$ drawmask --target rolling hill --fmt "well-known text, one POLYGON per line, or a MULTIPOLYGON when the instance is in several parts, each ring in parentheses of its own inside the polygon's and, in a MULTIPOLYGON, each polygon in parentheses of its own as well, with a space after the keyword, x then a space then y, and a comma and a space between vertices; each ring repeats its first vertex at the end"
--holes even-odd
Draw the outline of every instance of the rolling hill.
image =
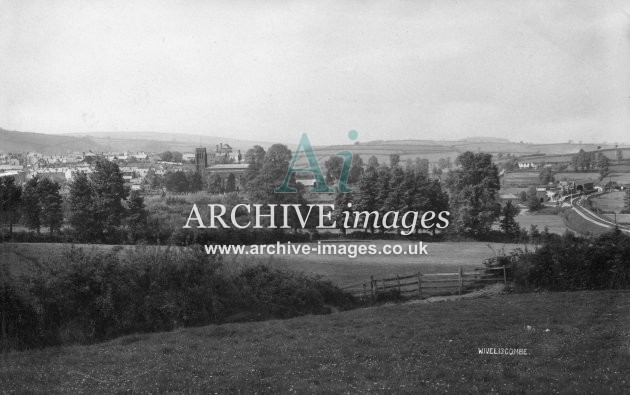
POLYGON ((102 146, 89 137, 80 137, 49 134, 25 132, 11 131, 0 128, 0 153, 39 152, 50 154, 58 154, 75 151, 82 152, 90 150, 97 151, 103 150, 102 146))
MULTIPOLYGON (((255 145, 260 145, 268 149, 274 142, 252 140, 238 136, 228 137, 152 132, 109 132, 49 134, 11 131, 0 129, 0 152, 19 152, 36 151, 49 154, 76 151, 133 151, 162 152, 168 150, 184 152, 193 152, 195 147, 207 147, 211 152, 218 143, 228 144, 235 150, 246 151, 255 145)), ((517 156, 528 156, 528 160, 550 160, 554 157, 568 157, 582 149, 592 152, 598 148, 598 144, 536 144, 512 142, 508 140, 490 137, 473 137, 454 141, 420 139, 363 141, 350 144, 322 146, 314 146, 317 157, 324 160, 342 150, 349 150, 366 160, 373 155, 382 163, 388 163, 390 154, 395 153, 399 154, 402 161, 418 157, 427 159, 432 162, 449 157, 453 160, 461 153, 467 151, 477 152, 482 151, 494 154, 509 154, 517 156)), ((613 146, 601 145, 607 156, 612 156, 613 146)), ((287 145, 292 150, 296 149, 296 139, 287 145)))
POLYGON ((76 133, 68 134, 68 136, 79 137, 87 137, 93 140, 102 146, 108 151, 135 151, 162 152, 167 150, 185 152, 189 152, 194 151, 195 147, 201 146, 210 149, 221 143, 230 145, 233 149, 245 151, 255 145, 260 145, 267 148, 273 144, 273 142, 258 141, 226 137, 185 134, 148 132, 107 132, 83 133, 76 133))

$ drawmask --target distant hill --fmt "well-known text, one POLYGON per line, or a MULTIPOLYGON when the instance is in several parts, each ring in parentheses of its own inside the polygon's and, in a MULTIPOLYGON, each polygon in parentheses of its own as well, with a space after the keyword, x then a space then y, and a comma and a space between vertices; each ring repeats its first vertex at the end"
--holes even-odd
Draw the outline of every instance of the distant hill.
POLYGON ((611 145, 585 144, 571 144, 567 143, 551 144, 538 144, 518 143, 503 139, 479 137, 481 138, 468 138, 464 140, 452 141, 410 140, 382 140, 342 145, 315 147, 318 158, 327 158, 342 150, 349 150, 361 156, 365 162, 372 155, 376 156, 380 163, 389 163, 389 155, 393 153, 399 154, 402 161, 419 157, 434 162, 441 158, 450 157, 452 161, 460 154, 466 151, 478 152, 482 151, 496 155, 501 154, 505 155, 524 156, 530 157, 535 155, 544 158, 548 155, 565 155, 569 156, 576 153, 581 149, 588 151, 596 151, 600 145, 603 149, 615 148, 611 145))
POLYGON ((67 134, 66 136, 90 138, 102 146, 105 151, 137 151, 162 152, 167 150, 185 152, 193 152, 196 147, 206 147, 210 150, 220 143, 229 144, 234 150, 241 150, 244 152, 255 145, 260 145, 267 149, 273 142, 258 141, 232 138, 227 137, 207 136, 188 134, 162 133, 154 132, 96 132, 94 133, 75 133, 67 134))
MULTIPOLYGON (((235 150, 240 150, 244 153, 255 145, 261 145, 266 149, 276 142, 272 142, 224 137, 187 134, 147 132, 116 132, 72 133, 59 135, 8 131, 0 128, 0 152, 14 152, 37 151, 47 153, 64 153, 70 151, 135 151, 162 152, 167 150, 185 152, 193 152, 196 147, 207 147, 210 152, 220 143, 228 144, 235 150)), ((473 137, 454 141, 420 139, 361 141, 351 144, 314 147, 317 157, 324 160, 342 150, 349 150, 360 155, 365 162, 372 155, 376 156, 381 163, 388 163, 390 154, 398 153, 403 161, 419 157, 434 162, 441 158, 450 157, 452 161, 461 153, 467 151, 477 152, 482 151, 496 155, 501 154, 506 155, 527 156, 529 160, 550 160, 550 156, 569 156, 576 153, 581 149, 588 151, 598 150, 598 144, 533 144, 512 142, 506 139, 489 137, 473 137)), ((296 149, 295 141, 283 142, 292 150, 296 149)), ((601 144, 603 150, 614 148, 614 146, 601 144)), ((611 158, 612 153, 605 152, 611 158)))
POLYGON ((462 141, 469 142, 486 142, 505 143, 510 143, 509 139, 504 138, 488 137, 479 136, 481 137, 469 137, 462 139, 462 141))
POLYGON ((29 152, 35 151, 50 154, 60 154, 75 151, 82 152, 90 150, 102 150, 102 146, 88 137, 79 138, 73 136, 48 134, 25 132, 11 131, 0 128, 0 152, 6 153, 29 152))

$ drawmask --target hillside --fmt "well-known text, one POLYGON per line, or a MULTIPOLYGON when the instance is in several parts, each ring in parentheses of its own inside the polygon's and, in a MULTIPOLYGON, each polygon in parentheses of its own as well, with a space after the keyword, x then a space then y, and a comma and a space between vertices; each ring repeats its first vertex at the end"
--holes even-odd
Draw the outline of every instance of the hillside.
POLYGON ((218 143, 228 144, 235 150, 240 150, 244 152, 255 145, 260 145, 267 149, 273 142, 258 141, 245 139, 239 139, 231 137, 205 136, 201 135, 149 132, 97 132, 95 133, 76 133, 70 134, 67 136, 80 137, 87 137, 95 141, 109 151, 135 151, 162 152, 167 150, 171 150, 183 152, 192 152, 195 148, 201 146, 212 150, 218 143))
MULTIPOLYGON (((0 129, 0 152, 16 152, 37 151, 45 153, 63 153, 71 151, 136 151, 159 152, 170 150, 189 152, 200 146, 213 150, 218 143, 229 144, 235 150, 246 151, 255 145, 260 145, 266 148, 277 142, 252 140, 238 136, 225 137, 188 134, 145 132, 111 132, 48 134, 10 131, 0 129)), ((317 157, 324 160, 342 150, 348 150, 360 155, 366 162, 369 157, 375 155, 381 162, 388 163, 390 154, 398 153, 403 161, 418 157, 427 159, 432 162, 449 157, 453 160, 461 153, 467 151, 482 151, 494 154, 509 154, 519 156, 527 155, 529 160, 536 162, 560 158, 565 159, 581 150, 592 151, 597 149, 598 144, 533 144, 512 142, 506 139, 487 137, 475 137, 454 141, 419 139, 362 141, 350 144, 319 146, 314 146, 317 157)), ((614 153, 613 146, 602 145, 603 151, 607 156, 612 157, 614 153)), ((284 143, 292 150, 296 150, 298 138, 293 141, 284 143)), ((629 151, 624 153, 624 157, 630 157, 629 151)))
POLYGON ((602 291, 598 292, 567 292, 500 295, 485 298, 433 303, 418 303, 362 309, 322 316, 308 316, 285 320, 207 326, 154 334, 132 335, 92 346, 73 346, 7 353, 1 356, 0 379, 4 392, 81 392, 225 393, 521 393, 628 393, 630 389, 627 373, 630 368, 628 338, 630 293, 626 291, 602 291), (502 348, 527 349, 527 355, 480 355, 479 348, 502 348))
MULTIPOLYGON (((461 153, 468 151, 478 152, 483 151, 494 155, 503 154, 509 154, 517 156, 535 155, 539 158, 545 158, 549 155, 565 155, 569 157, 582 149, 586 151, 597 150, 598 144, 571 144, 567 143, 553 144, 532 144, 511 142, 504 139, 478 137, 455 141, 425 140, 382 140, 341 145, 315 147, 318 158, 326 158, 342 150, 349 150, 361 156, 365 162, 372 155, 376 156, 380 162, 388 163, 390 154, 395 153, 399 154, 402 161, 418 157, 427 159, 432 162, 442 158, 450 157, 452 161, 461 153)), ((613 146, 601 146, 609 149, 613 146)))
POLYGON ((89 137, 77 137, 73 136, 25 132, 11 131, 0 128, 0 153, 34 152, 33 151, 49 154, 58 154, 76 151, 81 152, 92 150, 99 151, 103 149, 101 145, 89 137))

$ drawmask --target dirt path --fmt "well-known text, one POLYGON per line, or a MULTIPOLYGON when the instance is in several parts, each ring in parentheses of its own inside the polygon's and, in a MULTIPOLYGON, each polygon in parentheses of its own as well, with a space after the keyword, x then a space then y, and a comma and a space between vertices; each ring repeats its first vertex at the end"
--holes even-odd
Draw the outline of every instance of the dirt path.
POLYGON ((435 296, 424 299, 412 300, 404 303, 407 304, 430 303, 448 301, 452 301, 464 299, 470 299, 486 297, 503 293, 505 289, 505 284, 501 283, 495 283, 487 286, 481 289, 468 293, 461 295, 435 296))

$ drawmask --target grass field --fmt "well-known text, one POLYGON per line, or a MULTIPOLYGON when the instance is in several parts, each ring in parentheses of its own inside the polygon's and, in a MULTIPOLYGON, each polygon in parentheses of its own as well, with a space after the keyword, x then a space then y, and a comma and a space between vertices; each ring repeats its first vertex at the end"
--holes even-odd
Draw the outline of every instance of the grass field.
POLYGON ((530 214, 525 212, 521 215, 519 215, 515 218, 521 228, 525 228, 529 232, 531 225, 536 225, 539 231, 542 232, 547 225, 550 233, 558 234, 560 235, 564 234, 567 228, 561 217, 557 215, 541 214, 530 214))
POLYGON ((600 180, 601 176, 598 172, 559 172, 554 175, 554 179, 557 181, 573 180, 586 181, 588 180, 597 184, 600 180))
POLYGON ((607 212, 615 212, 619 213, 623 209, 625 204, 624 200, 625 196, 625 191, 616 191, 599 195, 590 199, 593 205, 593 207, 601 210, 607 212))
POLYGON ((623 173, 615 172, 614 172, 607 174, 604 180, 605 182, 612 181, 616 182, 621 185, 630 185, 630 172, 623 173))
MULTIPOLYGON (((239 265, 257 261, 269 262, 274 265, 291 269, 296 271, 321 275, 339 285, 345 285, 370 279, 371 274, 377 278, 389 277, 398 274, 410 274, 420 271, 424 273, 455 272, 459 266, 468 269, 482 266, 483 260, 489 258, 502 251, 508 253, 516 248, 523 248, 523 245, 479 242, 444 242, 434 243, 428 242, 427 255, 363 255, 352 259, 344 255, 320 255, 313 253, 308 255, 290 256, 228 256, 224 257, 226 264, 239 265)), ((32 265, 45 262, 48 257, 61 254, 71 245, 44 243, 0 243, 0 255, 3 261, 10 264, 12 272, 17 273, 24 272, 32 265)), ((343 245, 375 244, 379 249, 386 244, 399 244, 405 248, 413 242, 405 241, 375 241, 344 241, 343 245)), ((117 248, 123 253, 130 246, 84 245, 80 247, 103 251, 117 248)))
POLYGON ((630 340, 628 336, 630 292, 598 292, 550 293, 501 295, 482 299, 384 306, 327 315, 252 323, 214 325, 153 334, 127 336, 106 343, 0 354, 0 380, 2 391, 38 393, 150 392, 225 393, 393 393, 630 393, 630 340), (479 348, 523 348, 528 355, 479 355, 479 348))
POLYGON ((573 210, 568 210, 565 212, 564 221, 566 226, 570 229, 580 234, 584 235, 588 234, 589 235, 598 236, 604 233, 611 231, 611 227, 601 226, 593 223, 585 219, 579 215, 573 210))
POLYGON ((523 172, 518 172, 514 172, 506 173, 503 178, 502 183, 505 187, 516 186, 524 186, 539 185, 539 172, 535 171, 523 172))

